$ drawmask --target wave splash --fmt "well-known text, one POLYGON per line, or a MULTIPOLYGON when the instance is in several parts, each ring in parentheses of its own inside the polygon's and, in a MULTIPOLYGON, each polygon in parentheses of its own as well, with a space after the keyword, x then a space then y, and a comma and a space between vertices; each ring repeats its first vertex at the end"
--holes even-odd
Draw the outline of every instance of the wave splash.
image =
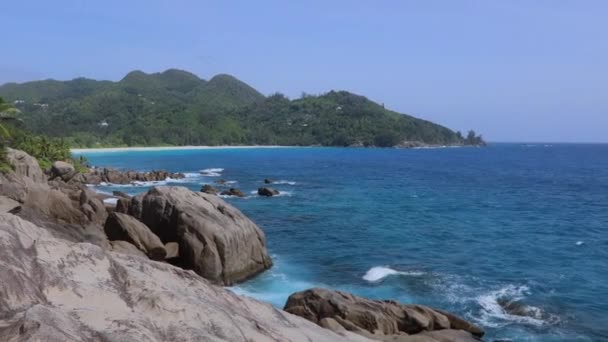
POLYGON ((369 282, 377 282, 382 280, 392 275, 416 276, 420 276, 424 274, 423 272, 415 271, 398 271, 385 266, 375 266, 368 270, 362 278, 369 282))
POLYGON ((277 181, 273 181, 272 184, 283 185, 294 185, 298 184, 294 181, 283 180, 279 180, 277 181))
POLYGON ((530 288, 524 285, 520 286, 508 285, 497 290, 478 296, 475 300, 481 306, 481 311, 478 319, 481 324, 491 327, 501 327, 513 323, 526 324, 536 326, 541 326, 547 324, 553 324, 558 322, 559 318, 555 315, 549 314, 540 308, 535 306, 524 304, 523 300, 531 294, 530 288))
POLYGON ((200 174, 204 176, 211 177, 219 177, 224 170, 223 168, 206 168, 208 169, 204 169, 200 170, 200 174))

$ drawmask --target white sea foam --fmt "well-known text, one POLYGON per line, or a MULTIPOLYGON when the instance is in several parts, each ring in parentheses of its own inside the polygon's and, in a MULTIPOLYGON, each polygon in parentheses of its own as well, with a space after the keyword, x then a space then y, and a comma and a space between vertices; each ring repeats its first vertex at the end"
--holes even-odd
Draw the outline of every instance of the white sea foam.
POLYGON ((398 271, 385 266, 376 266, 369 269, 363 277, 364 280, 371 282, 377 282, 382 280, 389 276, 393 275, 416 276, 420 276, 424 274, 423 272, 415 271, 398 271))
POLYGON ((557 316, 547 314, 541 309, 534 306, 521 304, 524 315, 509 314, 500 303, 500 301, 508 301, 512 302, 521 301, 531 294, 529 287, 523 286, 508 285, 497 290, 481 295, 476 298, 477 303, 481 306, 481 312, 476 319, 483 325, 497 328, 507 324, 516 323, 540 326, 549 323, 554 323, 560 320, 557 316))
POLYGON ((206 169, 200 170, 200 174, 204 175, 202 176, 213 177, 219 177, 224 170, 223 168, 208 168, 206 169))
POLYGON ((199 172, 186 172, 184 173, 183 173, 186 178, 196 178, 201 176, 201 173, 199 172))
POLYGON ((577 241, 576 244, 578 246, 580 246, 584 244, 584 242, 582 241, 577 241))
MULTIPOLYGON (((289 197, 293 195, 293 192, 289 191, 279 191, 279 193, 280 194, 271 196, 272 197, 289 197)), ((252 194, 255 198, 255 196, 262 197, 267 197, 265 196, 259 196, 257 190, 253 190, 249 193, 252 194)))
POLYGON ((277 181, 273 181, 272 184, 283 185, 294 185, 298 184, 294 181, 283 180, 279 180, 277 181))
POLYGON ((107 198, 102 201, 106 204, 116 205, 118 200, 118 198, 107 198))

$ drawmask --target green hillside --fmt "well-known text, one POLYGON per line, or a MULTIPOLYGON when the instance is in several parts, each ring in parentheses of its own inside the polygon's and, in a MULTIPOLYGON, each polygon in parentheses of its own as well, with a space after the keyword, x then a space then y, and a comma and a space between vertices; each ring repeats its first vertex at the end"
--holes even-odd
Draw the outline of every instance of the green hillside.
POLYGON ((465 139, 458 133, 437 124, 388 110, 364 97, 343 91, 332 91, 319 96, 307 96, 293 101, 279 94, 266 97, 250 86, 230 75, 220 74, 207 81, 187 71, 171 69, 164 72, 148 74, 141 71, 132 71, 118 82, 102 81, 80 78, 69 81, 44 80, 19 84, 11 83, 0 86, 0 96, 13 103, 21 112, 21 118, 27 129, 39 134, 63 138, 72 146, 89 147, 113 146, 194 145, 259 145, 392 146, 410 142, 429 144, 476 144, 482 142, 479 136, 465 139))

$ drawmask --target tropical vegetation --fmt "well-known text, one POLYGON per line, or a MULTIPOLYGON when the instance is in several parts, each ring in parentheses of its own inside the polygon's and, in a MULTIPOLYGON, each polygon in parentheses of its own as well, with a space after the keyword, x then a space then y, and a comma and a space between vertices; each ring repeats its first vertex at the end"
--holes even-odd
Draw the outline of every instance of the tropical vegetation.
POLYGON ((58 138, 51 138, 44 135, 33 134, 33 133, 24 128, 23 122, 20 116, 20 111, 0 97, 0 172, 5 172, 10 171, 10 167, 6 160, 6 148, 9 147, 22 150, 36 158, 43 169, 49 168, 54 161, 67 161, 73 164, 82 172, 86 167, 86 160, 82 158, 73 159, 70 151, 70 147, 64 139, 58 138))

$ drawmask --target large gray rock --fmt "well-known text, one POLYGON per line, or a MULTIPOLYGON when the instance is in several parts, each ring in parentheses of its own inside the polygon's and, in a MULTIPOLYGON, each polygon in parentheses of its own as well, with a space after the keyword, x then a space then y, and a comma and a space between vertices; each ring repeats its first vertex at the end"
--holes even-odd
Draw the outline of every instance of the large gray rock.
POLYGON ((179 245, 179 265, 187 269, 191 269, 200 275, 217 284, 228 285, 245 280, 271 267, 272 263, 266 249, 266 244, 264 232, 237 209, 216 196, 198 192, 193 192, 183 187, 171 187, 163 186, 153 188, 144 194, 133 197, 128 205, 117 206, 117 210, 127 209, 129 214, 137 218, 148 226, 164 243, 176 241, 179 245))
POLYGON ((339 333, 345 330, 353 332, 372 339, 384 340, 409 341, 400 337, 404 335, 420 335, 418 340, 423 341, 437 339, 448 341, 470 341, 484 334, 483 330, 457 316, 421 305, 407 305, 392 301, 383 301, 371 300, 342 292, 316 288, 292 294, 285 305, 285 311, 305 318, 313 322, 339 333), (461 330, 467 333, 436 334, 435 331, 444 331, 446 330, 461 330), (454 336, 450 340, 448 336, 454 336))
POLYGON ((231 342, 310 341, 370 341, 354 334, 343 337, 303 319, 246 297, 241 297, 224 288, 215 286, 191 271, 187 271, 168 264, 151 261, 141 257, 107 251, 89 243, 75 243, 55 238, 47 230, 10 214, 0 214, 0 273, 2 277, 0 284, 0 341, 22 342, 29 341, 145 341, 150 342, 173 341, 227 341, 231 342))
POLYGON ((7 148, 7 154, 6 159, 13 167, 15 174, 19 176, 28 178, 35 182, 46 182, 47 178, 41 169, 36 159, 23 151, 7 148))
POLYGON ((147 255, 150 259, 159 261, 164 260, 167 254, 164 245, 161 241, 146 225, 129 215, 115 212, 109 215, 104 226, 104 230, 110 241, 120 240, 129 242, 147 255))

